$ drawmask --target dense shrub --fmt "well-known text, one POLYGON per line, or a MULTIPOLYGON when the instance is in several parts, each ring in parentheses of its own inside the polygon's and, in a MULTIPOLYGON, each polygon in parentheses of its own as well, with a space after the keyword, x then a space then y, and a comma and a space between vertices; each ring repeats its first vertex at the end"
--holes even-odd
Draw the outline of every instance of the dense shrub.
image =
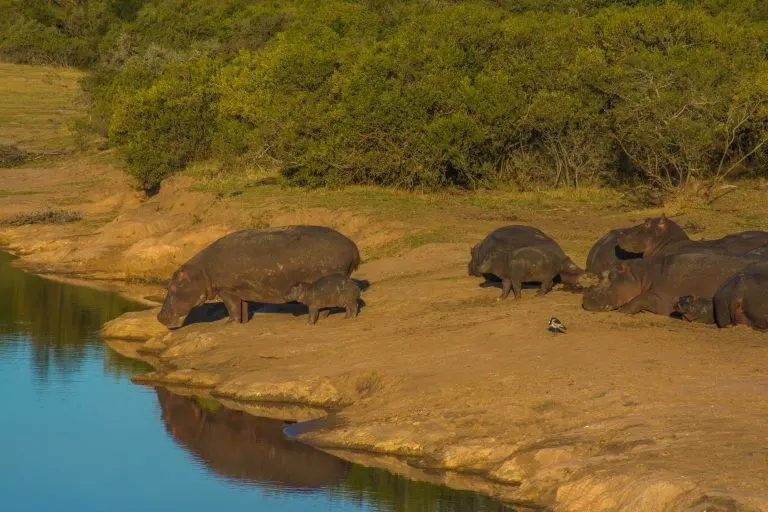
POLYGON ((714 186, 730 176, 763 174, 768 163, 768 14, 763 0, 477 0, 465 1, 301 0, 252 2, 245 0, 119 0, 54 2, 0 1, 20 6, 14 18, 1 22, 0 52, 67 54, 69 60, 96 61, 84 86, 92 101, 93 117, 125 156, 130 171, 149 186, 193 160, 213 156, 229 162, 268 157, 291 184, 313 186, 370 183, 407 187, 488 186, 510 181, 522 186, 577 186, 587 183, 638 180, 668 191, 695 177, 714 186))
POLYGON ((154 185, 175 171, 181 169, 194 159, 207 156, 210 146, 212 125, 214 118, 213 104, 219 99, 211 83, 218 67, 218 62, 203 58, 169 66, 150 87, 136 90, 119 97, 114 109, 109 139, 122 149, 130 172, 141 184, 154 185))

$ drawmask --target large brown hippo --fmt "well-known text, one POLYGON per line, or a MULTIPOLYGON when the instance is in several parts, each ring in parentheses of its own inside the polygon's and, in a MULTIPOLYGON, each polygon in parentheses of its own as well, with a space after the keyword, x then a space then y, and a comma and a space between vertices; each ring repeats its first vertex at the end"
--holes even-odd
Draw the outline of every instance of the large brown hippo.
POLYGON ((605 272, 601 281, 598 285, 586 291, 583 298, 583 309, 595 311, 617 310, 631 314, 646 311, 668 316, 674 311, 674 305, 680 297, 688 295, 699 297, 712 297, 722 283, 735 273, 760 260, 759 258, 719 251, 701 250, 627 261, 609 271, 605 272))
POLYGON ((590 250, 587 259, 586 272, 598 275, 628 259, 666 255, 688 250, 715 249, 741 254, 768 255, 768 232, 760 231, 747 231, 728 235, 719 239, 694 241, 690 239, 683 229, 676 223, 662 214, 660 217, 646 219, 644 223, 635 226, 611 230, 598 240, 590 250))
POLYGON ((179 268, 173 275, 168 287, 167 295, 158 316, 159 321, 170 328, 179 327, 192 308, 218 296, 223 300, 232 321, 248 322, 248 301, 277 304, 282 304, 291 286, 299 282, 312 282, 326 275, 340 273, 349 276, 359 266, 360 258, 358 249, 353 241, 329 227, 298 225, 256 230, 243 230, 226 235, 202 250, 179 268))
POLYGON ((642 254, 644 258, 675 253, 683 251, 703 249, 715 249, 739 254, 743 254, 768 247, 768 232, 758 231, 749 231, 731 234, 719 239, 695 241, 690 239, 683 229, 676 223, 662 214, 660 217, 646 219, 645 223, 629 228, 621 229, 617 237, 618 244, 623 250, 642 254))
POLYGON ((479 243, 472 247, 468 271, 469 275, 479 277, 496 276, 502 280, 502 292, 498 300, 505 299, 513 291, 515 299, 520 300, 522 283, 527 282, 541 282, 540 290, 537 295, 544 295, 552 289, 555 277, 559 276, 562 282, 577 286, 579 277, 584 271, 580 268, 567 256, 556 242, 537 228, 520 225, 509 225, 495 230, 479 243))
POLYGON ((720 328, 732 325, 748 325, 754 329, 764 331, 768 330, 768 268, 768 261, 750 266, 730 277, 717 291, 714 296, 714 310, 716 322, 720 328))

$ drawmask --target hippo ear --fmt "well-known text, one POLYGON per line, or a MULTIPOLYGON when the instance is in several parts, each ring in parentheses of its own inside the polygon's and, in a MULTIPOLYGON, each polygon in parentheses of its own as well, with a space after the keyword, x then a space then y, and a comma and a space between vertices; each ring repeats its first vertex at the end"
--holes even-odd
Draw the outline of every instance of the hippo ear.
POLYGON ((644 227, 647 229, 651 227, 652 223, 651 219, 650 218, 645 220, 644 227))
POLYGON ((657 224, 657 229, 661 231, 664 231, 667 227, 667 221, 666 217, 662 214, 657 224))
POLYGON ((177 292, 177 288, 176 284, 171 284, 168 289, 171 294, 176 294, 177 292))

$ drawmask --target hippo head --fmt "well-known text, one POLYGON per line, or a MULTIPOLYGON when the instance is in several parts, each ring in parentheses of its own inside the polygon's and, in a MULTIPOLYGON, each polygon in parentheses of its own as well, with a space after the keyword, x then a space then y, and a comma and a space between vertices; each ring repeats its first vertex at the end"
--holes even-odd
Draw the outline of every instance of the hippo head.
POLYGON ((181 326, 191 309, 205 302, 212 295, 206 290, 205 280, 191 274, 183 266, 174 273, 168 286, 166 298, 157 317, 160 322, 170 328, 177 328, 181 326))
POLYGON ((603 272, 599 284, 586 290, 583 297, 583 309, 591 311, 608 311, 617 309, 630 301, 640 293, 640 283, 632 273, 629 263, 623 263, 603 272))
POLYGON ((704 297, 696 297, 692 295, 680 296, 673 306, 673 311, 680 314, 685 319, 689 321, 698 321, 710 323, 714 321, 713 299, 704 297))
POLYGON ((647 256, 653 254, 655 249, 661 246, 667 241, 687 238, 682 229, 663 214, 659 217, 653 218, 647 218, 644 223, 630 228, 621 230, 617 237, 617 241, 620 248, 626 251, 637 253, 642 253, 647 256))
POLYGON ((575 286, 581 287, 581 277, 585 274, 585 270, 576 265, 569 257, 563 263, 560 273, 561 282, 575 286))
POLYGON ((305 299, 310 285, 306 283, 298 283, 293 285, 285 295, 283 299, 287 302, 303 302, 305 299))

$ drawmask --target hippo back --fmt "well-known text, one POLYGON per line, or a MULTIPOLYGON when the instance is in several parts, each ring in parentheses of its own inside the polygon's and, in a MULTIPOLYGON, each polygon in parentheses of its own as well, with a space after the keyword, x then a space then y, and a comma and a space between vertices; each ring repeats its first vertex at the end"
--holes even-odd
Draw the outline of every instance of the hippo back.
POLYGON ((521 248, 538 248, 554 254, 562 259, 568 258, 555 241, 537 228, 521 225, 510 225, 496 229, 473 248, 471 265, 481 273, 493 273, 493 267, 498 264, 507 260, 510 255, 521 248))
POLYGON ((732 275, 755 263, 760 262, 760 258, 720 251, 700 249, 700 250, 687 252, 649 259, 647 263, 651 267, 658 265, 650 271, 649 276, 654 285, 654 289, 662 293, 668 293, 676 298, 685 295, 694 295, 700 297, 713 297, 720 286, 732 275))
POLYGON ((764 291, 768 288, 768 261, 761 261, 751 265, 732 276, 721 285, 714 296, 715 319, 719 327, 725 327, 729 325, 742 323, 750 325, 754 328, 762 330, 768 329, 768 299, 764 291), (741 301, 742 311, 737 311, 736 299, 741 301))
POLYGON ((330 228, 318 226, 288 226, 276 228, 238 231, 221 238, 203 250, 184 266, 194 265, 203 268, 211 283, 213 290, 234 292, 245 300, 268 303, 283 303, 285 295, 293 284, 300 282, 312 282, 328 274, 339 273, 348 276, 359 267, 360 257, 357 247, 349 238, 330 228))
POLYGON ((768 232, 764 231, 747 231, 728 235, 716 240, 709 240, 700 242, 706 247, 735 253, 762 254, 768 254, 768 232))

